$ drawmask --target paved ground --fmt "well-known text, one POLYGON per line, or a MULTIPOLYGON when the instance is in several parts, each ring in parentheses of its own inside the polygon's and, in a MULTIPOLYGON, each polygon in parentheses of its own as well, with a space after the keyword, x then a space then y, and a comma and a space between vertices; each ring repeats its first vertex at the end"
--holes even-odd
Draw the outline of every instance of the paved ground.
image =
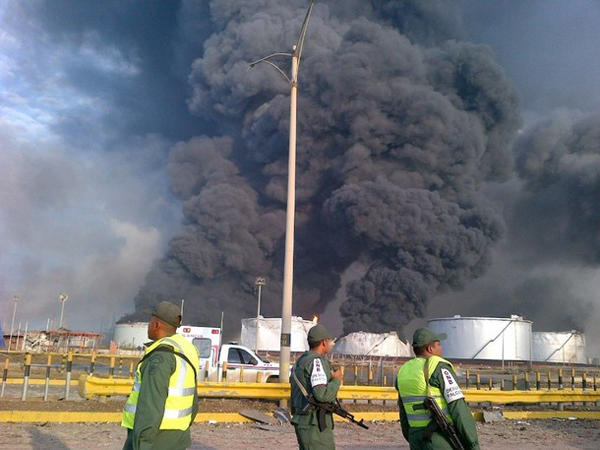
MULTIPOLYGON (((517 422, 511 421, 478 425, 482 450, 505 450, 509 449, 530 450, 536 449, 553 450, 600 450, 600 423, 596 421, 549 420, 545 421, 517 422)), ((0 450, 121 450, 125 432, 116 424, 14 424, 0 423, 0 450)), ((272 449, 281 450, 296 449, 295 436, 290 426, 279 431, 266 431, 249 424, 195 424, 193 428, 193 441, 192 450, 227 450, 239 448, 246 450, 272 449)), ((370 431, 346 424, 336 425, 337 450, 380 450, 407 449, 408 445, 402 440, 398 423, 370 424, 370 431)))

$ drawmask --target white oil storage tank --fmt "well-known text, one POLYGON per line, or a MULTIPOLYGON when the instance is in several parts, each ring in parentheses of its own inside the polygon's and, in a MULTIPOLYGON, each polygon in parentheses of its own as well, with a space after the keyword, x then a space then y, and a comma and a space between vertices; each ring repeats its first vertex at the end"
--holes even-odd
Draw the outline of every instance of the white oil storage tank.
POLYGON ((116 324, 114 334, 113 340, 119 348, 134 349, 143 349, 143 344, 149 341, 147 333, 148 322, 132 322, 130 323, 120 323, 116 324))
MULTIPOLYGON (((245 346, 258 351, 280 351, 281 322, 281 318, 265 318, 261 316, 258 318, 253 318, 241 319, 242 326, 240 343, 245 346)), ((298 316, 293 316, 291 323, 291 352, 303 352, 308 350, 307 336, 309 329, 316 325, 316 322, 304 319, 298 316)))
POLYGON ((586 346, 585 334, 574 330, 569 332, 532 332, 532 357, 534 361, 542 362, 565 363, 587 363, 586 346))
POLYGON ((436 334, 447 333, 447 339, 442 342, 443 350, 443 356, 449 359, 515 361, 531 361, 532 322, 524 319, 518 315, 513 315, 509 318, 475 317, 466 317, 456 316, 449 318, 439 318, 428 320, 428 328, 436 334))

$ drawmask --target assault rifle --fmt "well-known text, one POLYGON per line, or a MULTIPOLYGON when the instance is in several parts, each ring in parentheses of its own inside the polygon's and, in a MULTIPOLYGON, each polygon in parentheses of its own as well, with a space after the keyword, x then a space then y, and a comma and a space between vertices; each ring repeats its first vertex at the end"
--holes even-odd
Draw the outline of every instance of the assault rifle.
MULTIPOLYGON (((303 410, 303 412, 307 412, 311 407, 317 408, 317 411, 324 411, 332 413, 344 418, 357 425, 365 429, 369 429, 369 427, 364 423, 364 419, 357 421, 353 415, 342 407, 337 399, 333 402, 326 403, 317 401, 312 394, 307 397, 308 403, 303 410)), ((325 418, 319 413, 319 422, 321 422, 325 418)), ((319 423, 320 428, 321 428, 321 423, 319 423)))
MULTIPOLYGON (((422 406, 420 405, 415 405, 414 410, 423 409, 428 410, 431 414, 433 422, 436 424, 440 431, 449 441, 453 449, 454 450, 466 450, 459 438, 453 425, 444 414, 433 397, 426 396, 422 406)), ((431 432, 435 431, 435 428, 431 430, 431 432)))

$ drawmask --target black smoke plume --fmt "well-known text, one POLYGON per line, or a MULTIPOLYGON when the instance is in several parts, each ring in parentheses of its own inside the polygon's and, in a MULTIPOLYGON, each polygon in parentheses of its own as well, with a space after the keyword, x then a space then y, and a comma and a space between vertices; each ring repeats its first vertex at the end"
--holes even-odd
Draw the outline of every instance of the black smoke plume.
MULTIPOLYGON (((322 311, 339 288, 341 274, 354 262, 361 261, 367 273, 347 285, 347 299, 341 308, 345 332, 401 330, 410 320, 425 315, 428 302, 438 291, 460 288, 485 272, 491 248, 503 236, 503 217, 478 192, 484 181, 505 181, 513 169, 509 145, 520 123, 517 95, 488 48, 462 41, 459 1, 337 1, 317 2, 308 31, 300 71, 298 126, 297 196, 294 313, 309 317, 322 311)), ((240 317, 255 315, 254 278, 265 275, 268 284, 263 292, 263 315, 279 317, 281 303, 289 115, 289 85, 272 69, 262 65, 247 71, 248 63, 275 51, 289 51, 298 35, 308 2, 221 0, 210 2, 210 19, 213 33, 205 42, 203 54, 195 61, 189 78, 193 91, 188 103, 191 112, 216 126, 211 132, 173 147, 169 168, 174 191, 184 202, 185 224, 172 240, 167 255, 157 262, 135 300, 138 309, 161 300, 186 299, 186 323, 217 324, 222 310, 231 329, 238 329, 240 317)))

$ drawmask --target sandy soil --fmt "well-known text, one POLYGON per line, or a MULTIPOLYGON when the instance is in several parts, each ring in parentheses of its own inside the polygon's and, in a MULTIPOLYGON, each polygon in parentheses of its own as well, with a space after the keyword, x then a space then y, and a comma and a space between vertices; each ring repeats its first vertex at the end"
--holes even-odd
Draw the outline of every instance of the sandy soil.
MULTIPOLYGON (((551 420, 553 421, 505 422, 478 425, 482 449, 493 450, 517 449, 522 450, 542 449, 547 450, 600 450, 600 430, 598 421, 583 421, 551 420)), ((4 424, 0 425, 0 450, 117 450, 122 448, 125 432, 116 424, 4 424)), ((283 427, 277 431, 266 431, 249 424, 201 424, 195 424, 192 430, 193 444, 191 450, 229 450, 243 445, 244 450, 273 449, 284 450, 297 448, 292 427, 283 427)), ((403 441, 397 423, 370 424, 370 429, 366 430, 347 424, 337 425, 335 430, 337 450, 379 450, 408 449, 407 443, 403 441)))

